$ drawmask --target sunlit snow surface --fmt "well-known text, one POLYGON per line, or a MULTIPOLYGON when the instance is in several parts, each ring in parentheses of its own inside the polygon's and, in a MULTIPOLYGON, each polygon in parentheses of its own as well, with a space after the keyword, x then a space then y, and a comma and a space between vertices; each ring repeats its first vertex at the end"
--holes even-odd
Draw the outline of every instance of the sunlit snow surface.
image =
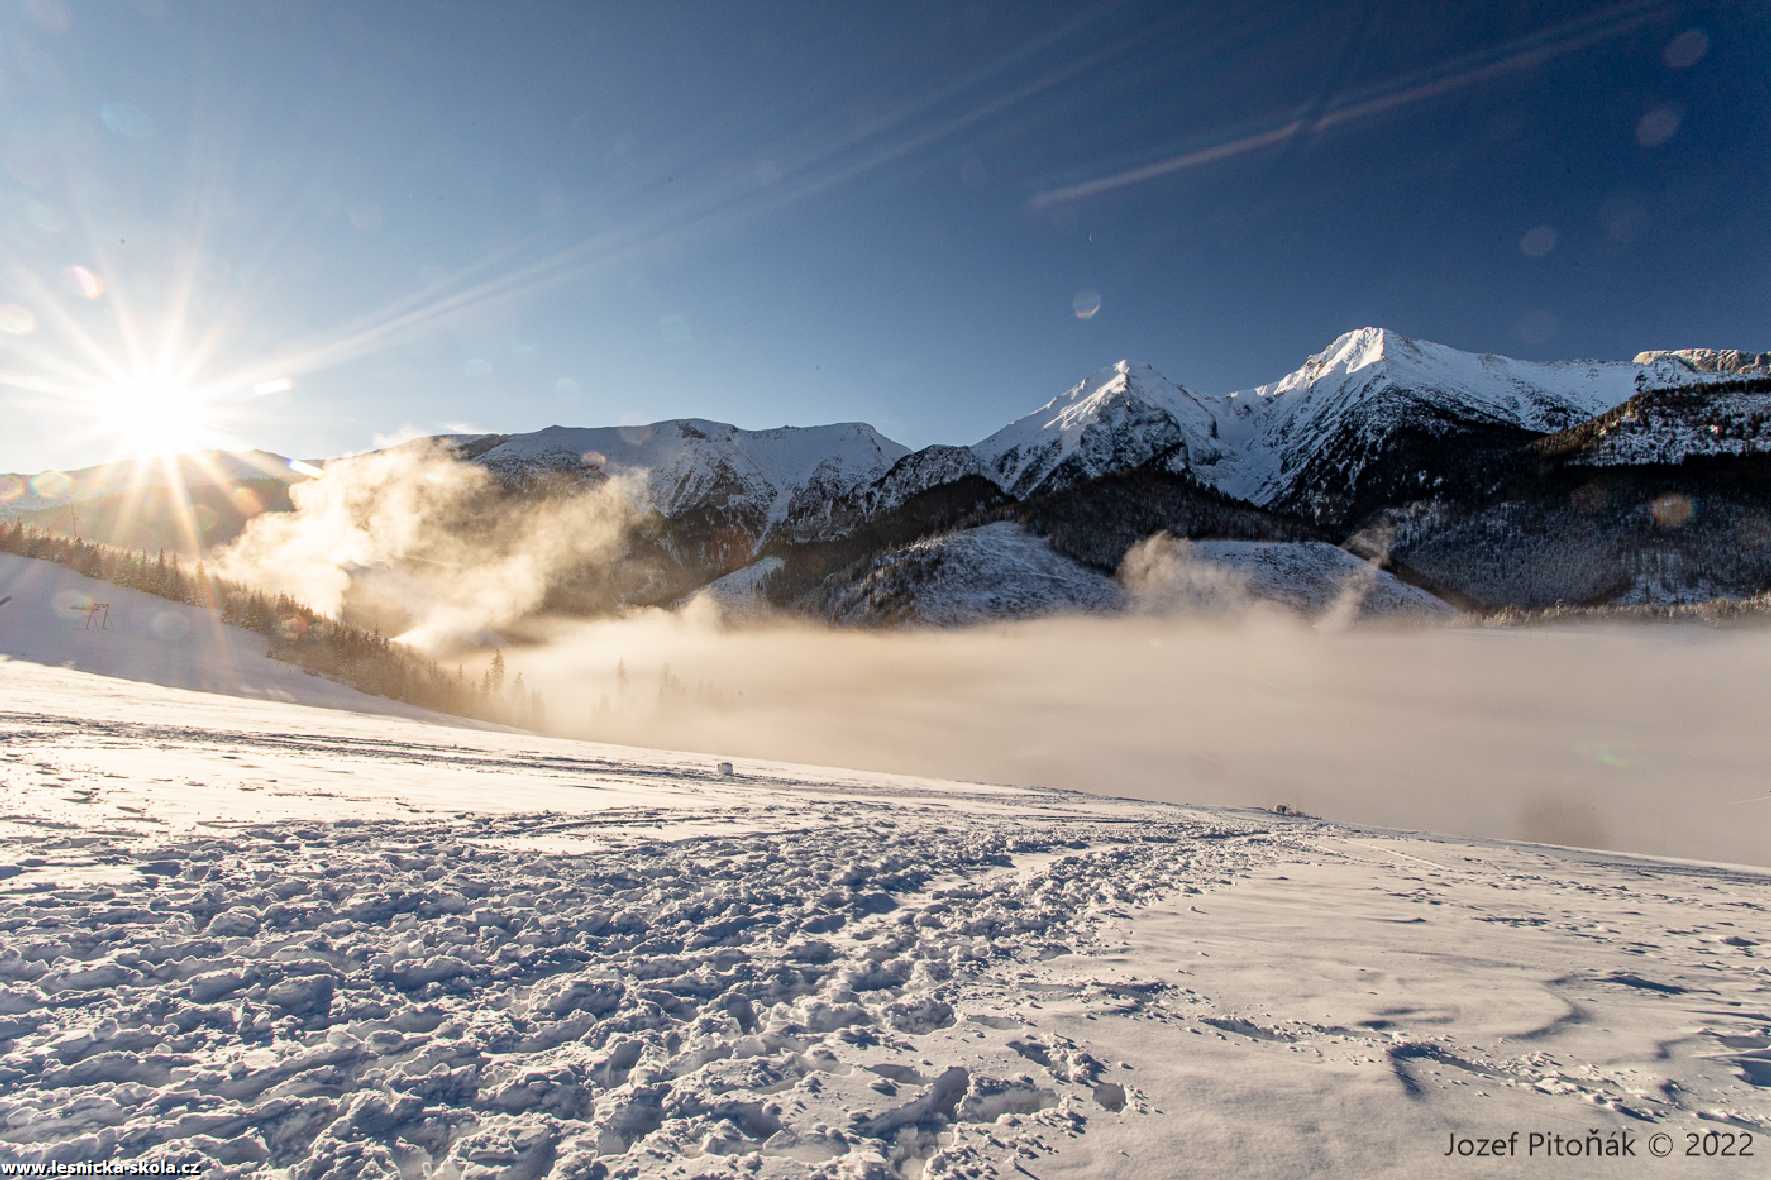
MULTIPOLYGON (((1632 1131, 1771 1130, 1771 876, 1752 870, 1359 830, 1309 820, 740 760, 725 779, 712 759, 191 692, 16 661, 0 664, 0 1161, 165 1159, 209 1164, 208 1176, 1153 1176, 1445 1174, 1447 1133, 1632 1131)), ((1747 1174, 1738 1164, 1671 1159, 1656 1174, 1747 1174)), ((1613 1163, 1560 1160, 1553 1175, 1612 1175, 1613 1163)))

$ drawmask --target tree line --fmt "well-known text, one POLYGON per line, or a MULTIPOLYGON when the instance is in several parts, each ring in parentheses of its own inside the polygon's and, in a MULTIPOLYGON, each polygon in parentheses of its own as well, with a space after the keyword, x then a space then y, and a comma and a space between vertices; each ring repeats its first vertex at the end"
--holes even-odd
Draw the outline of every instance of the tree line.
POLYGON ((91 578, 214 612, 222 622, 266 636, 268 655, 367 693, 445 713, 537 729, 546 721, 541 695, 524 687, 520 673, 507 686, 502 652, 497 652, 483 676, 467 676, 459 666, 452 670, 376 631, 321 614, 284 594, 271 594, 210 574, 200 560, 189 566, 175 555, 109 546, 36 529, 17 521, 0 526, 0 552, 53 562, 91 578))

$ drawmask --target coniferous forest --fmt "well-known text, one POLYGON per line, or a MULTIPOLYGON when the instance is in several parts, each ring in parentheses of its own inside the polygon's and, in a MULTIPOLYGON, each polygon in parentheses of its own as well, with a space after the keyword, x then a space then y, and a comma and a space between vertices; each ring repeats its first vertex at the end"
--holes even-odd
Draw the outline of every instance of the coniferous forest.
POLYGON ((481 677, 445 669, 433 659, 372 630, 325 616, 284 595, 273 595, 209 574, 202 562, 188 563, 166 553, 118 548, 45 532, 15 522, 0 525, 0 552, 53 562, 86 576, 175 602, 215 611, 221 621, 267 637, 270 656, 367 693, 450 714, 527 727, 539 726, 545 713, 540 695, 523 687, 520 676, 507 685, 501 652, 481 677))

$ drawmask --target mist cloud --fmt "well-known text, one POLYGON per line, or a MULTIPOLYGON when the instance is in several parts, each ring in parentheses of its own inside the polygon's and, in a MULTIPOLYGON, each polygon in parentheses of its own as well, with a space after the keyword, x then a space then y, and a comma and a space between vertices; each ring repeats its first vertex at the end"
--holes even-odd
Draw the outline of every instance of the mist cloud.
POLYGON ((430 651, 473 642, 540 607, 554 578, 573 569, 614 559, 635 516, 629 480, 610 478, 567 495, 529 500, 499 497, 493 476, 481 466, 458 460, 442 445, 421 442, 328 463, 318 478, 291 487, 292 513, 260 515, 215 561, 222 576, 292 597, 321 612, 337 616, 346 605, 376 621, 395 620, 401 641, 430 651))
POLYGON ((1250 594, 1248 575, 1230 567, 1196 559, 1190 542, 1160 532, 1133 546, 1123 559, 1119 575, 1135 608, 1148 613, 1195 612, 1223 613, 1253 609, 1255 604, 1250 594))
POLYGON ((1771 674, 1771 636, 1680 626, 1510 630, 1448 625, 1337 629, 1274 610, 1206 617, 1166 615, 1055 619, 945 631, 854 631, 788 622, 722 627, 705 604, 692 613, 649 611, 606 622, 533 620, 511 664, 548 695, 550 722, 564 734, 625 743, 962 779, 1043 784, 1171 801, 1271 805, 1282 801, 1334 820, 1762 864, 1771 863, 1771 797, 1767 797, 1760 689, 1771 674))

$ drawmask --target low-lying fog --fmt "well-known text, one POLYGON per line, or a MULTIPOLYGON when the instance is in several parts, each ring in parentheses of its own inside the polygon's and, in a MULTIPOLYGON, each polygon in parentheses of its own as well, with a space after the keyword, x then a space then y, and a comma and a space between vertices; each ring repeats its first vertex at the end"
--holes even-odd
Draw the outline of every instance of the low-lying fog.
POLYGON ((1523 629, 1443 627, 1325 631, 1284 616, 1046 620, 962 631, 863 632, 779 624, 723 629, 695 610, 600 623, 529 623, 528 635, 544 644, 510 651, 510 666, 545 694, 550 730, 603 740, 970 779, 1058 785, 1165 800, 1292 806, 1341 820, 1761 864, 1771 863, 1771 731, 1763 699, 1771 680, 1771 634, 1690 626, 1523 629))
POLYGON ((525 620, 560 572, 620 557, 640 474, 539 503, 495 497, 491 474, 435 444, 415 444, 327 465, 322 477, 292 488, 294 512, 261 516, 216 564, 223 573, 336 612, 349 594, 409 619, 406 641, 444 653, 485 634, 523 635, 508 661, 547 700, 547 731, 610 741, 962 778, 1059 785, 1170 800, 1270 805, 1282 802, 1334 819, 1764 864, 1771 863, 1771 729, 1764 698, 1771 681, 1771 631, 1675 626, 1507 630, 1429 625, 1394 631, 1333 626, 1355 613, 1361 588, 1350 584, 1319 622, 1249 605, 1233 577, 1191 561, 1186 548, 1159 534, 1133 550, 1120 574, 1142 613, 1116 618, 1048 620, 959 631, 855 631, 784 622, 724 626, 708 602, 601 623, 525 620), (1184 603, 1220 608, 1206 617, 1184 603))

